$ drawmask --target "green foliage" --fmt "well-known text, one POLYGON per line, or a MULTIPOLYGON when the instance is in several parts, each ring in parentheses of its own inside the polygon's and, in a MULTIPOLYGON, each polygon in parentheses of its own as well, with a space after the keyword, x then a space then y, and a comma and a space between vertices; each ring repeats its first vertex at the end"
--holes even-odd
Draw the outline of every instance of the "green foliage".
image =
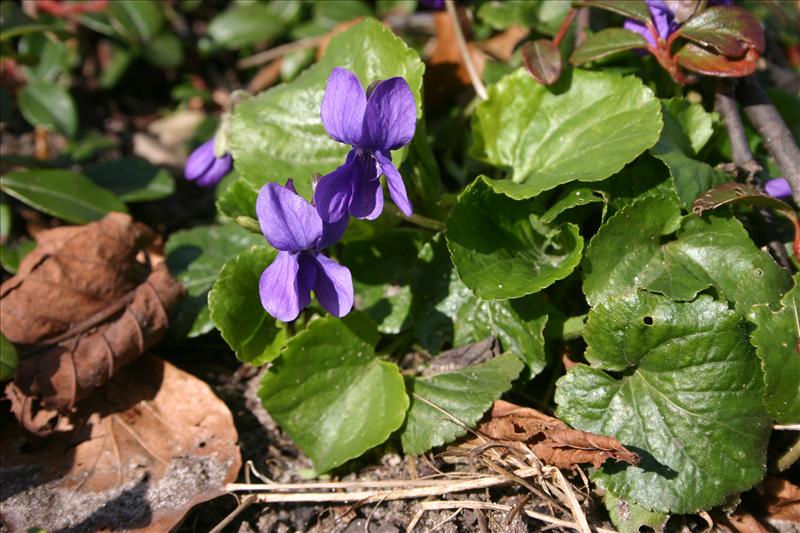
POLYGON ((662 126, 660 107, 651 90, 636 77, 622 77, 608 73, 573 70, 571 80, 565 76, 558 85, 569 84, 564 91, 551 91, 537 83, 523 68, 504 78, 489 88, 489 98, 477 107, 473 120, 474 144, 471 149, 472 156, 494 165, 510 168, 510 179, 491 181, 493 189, 519 199, 533 197, 544 191, 572 181, 599 181, 611 176, 656 142, 662 126))
POLYGON ((301 449, 312 459, 318 472, 324 472, 336 467, 385 441, 403 422, 409 402, 399 369, 395 364, 375 358, 374 347, 378 337, 374 324, 361 315, 355 313, 342 320, 330 317, 313 321, 308 328, 289 341, 280 358, 264 377, 259 394, 268 411, 301 449))
POLYGON ((700 194, 716 186, 731 180, 730 176, 694 158, 713 133, 712 116, 703 110, 702 106, 690 103, 683 99, 675 98, 662 102, 662 112, 664 119, 664 126, 657 144, 650 150, 651 154, 664 162, 669 169, 679 198, 686 209, 691 209, 692 203, 700 194))
POLYGON ((276 358, 287 337, 285 328, 276 326, 276 321, 262 308, 258 288, 261 274, 274 258, 276 253, 272 248, 264 246, 250 248, 238 254, 223 266, 208 295, 208 304, 211 320, 241 361, 254 365, 261 365, 276 358))
POLYGON ((480 297, 486 299, 514 298, 534 293, 569 275, 580 261, 583 244, 577 225, 550 225, 542 222, 536 200, 516 200, 492 190, 487 178, 479 177, 460 195, 447 224, 447 243, 460 279, 480 297))
POLYGON ((18 362, 18 355, 15 346, 0 332, 0 381, 12 380, 15 374, 18 362))
POLYGON ((570 58, 570 62, 577 65, 592 61, 624 51, 635 49, 641 49, 646 48, 648 44, 645 38, 641 34, 621 28, 608 28, 589 35, 583 43, 577 47, 570 58))
POLYGON ((111 211, 127 212, 125 205, 112 193, 98 186, 84 175, 66 170, 44 169, 14 171, 0 177, 0 189, 34 208, 72 223, 84 223, 99 219, 111 211))
MULTIPOLYGON (((299 193, 310 199, 312 175, 328 173, 343 163, 348 147, 329 138, 320 121, 320 107, 328 76, 335 66, 353 70, 365 87, 376 80, 397 76, 404 77, 412 90, 421 116, 421 85, 424 66, 417 53, 376 20, 367 19, 332 39, 323 58, 293 81, 277 86, 239 104, 232 118, 229 132, 230 148, 236 167, 242 178, 256 189, 271 181, 285 182, 286 178, 294 178, 299 193)), ((399 164, 403 151, 394 152, 395 163, 399 164)))
POLYGON ((67 90, 55 83, 44 81, 29 82, 19 93, 17 101, 21 112, 29 123, 36 126, 43 126, 54 129, 69 136, 75 135, 78 127, 78 117, 75 103, 67 90))
POLYGON ((754 306, 752 320, 757 325, 750 338, 760 359, 765 381, 765 403, 770 416, 779 423, 787 424, 800 422, 800 362, 798 355, 800 346, 800 293, 800 275, 795 274, 794 279, 794 287, 786 293, 781 301, 782 308, 774 313, 765 305, 754 306))
POLYGON ((639 466, 606 465, 593 476, 597 484, 617 497, 659 512, 690 513, 722 503, 729 495, 750 488, 763 478, 770 423, 761 400, 764 389, 759 363, 747 339, 747 328, 739 315, 705 295, 690 303, 672 302, 667 297, 641 292, 633 292, 609 299, 591 310, 584 335, 587 345, 586 358, 592 366, 578 365, 559 380, 556 395, 559 417, 579 429, 613 436, 642 455, 639 466))
POLYGON ((668 518, 667 514, 657 512, 649 510, 633 502, 617 498, 611 492, 606 492, 604 499, 604 503, 612 521, 620 533, 639 533, 643 526, 651 528, 655 531, 663 531, 665 525, 668 518))
POLYGON ((713 216, 700 217, 691 215, 681 218, 679 207, 673 200, 650 196, 618 211, 601 229, 588 244, 584 269, 584 292, 590 304, 594 305, 622 292, 633 291, 640 287, 667 295, 678 300, 691 300, 701 291, 712 288, 719 292, 721 297, 735 303, 738 313, 747 314, 752 305, 763 303, 775 305, 790 284, 789 275, 770 256, 756 247, 739 221, 731 217, 724 218, 713 216), (676 231, 676 239, 664 243, 662 238, 676 231))
POLYGON ((499 339, 504 351, 513 353, 524 361, 527 367, 526 376, 531 378, 538 374, 547 364, 543 332, 547 319, 544 299, 536 295, 512 300, 482 300, 474 295, 459 279, 451 261, 442 236, 438 235, 420 250, 412 281, 412 312, 415 336, 426 350, 436 354, 445 344, 458 346, 482 340, 491 335, 499 339))
POLYGON ((166 261, 170 271, 183 285, 187 293, 186 298, 181 302, 177 321, 177 328, 188 336, 193 337, 206 333, 213 328, 208 307, 208 293, 226 261, 237 254, 254 246, 265 245, 263 236, 251 233, 234 224, 230 223, 220 226, 201 226, 172 233, 165 246, 166 261))
POLYGON ((142 159, 128 158, 122 158, 109 161, 91 168, 87 172, 88 177, 98 185, 112 192, 120 198, 123 202, 130 203, 156 200, 168 197, 174 193, 175 184, 173 179, 168 172, 142 159))
POLYGON ((468 366, 454 371, 426 377, 408 378, 409 388, 412 395, 411 404, 401 435, 403 450, 406 454, 418 454, 451 441, 467 433, 465 428, 442 412, 448 413, 464 424, 472 426, 478 422, 485 412, 500 395, 511 387, 511 382, 519 375, 522 365, 519 359, 510 354, 504 354, 483 363, 468 366))
POLYGON ((207 34, 216 46, 234 50, 281 37, 298 17, 300 13, 300 1, 234 3, 230 7, 213 18, 207 27, 207 34))

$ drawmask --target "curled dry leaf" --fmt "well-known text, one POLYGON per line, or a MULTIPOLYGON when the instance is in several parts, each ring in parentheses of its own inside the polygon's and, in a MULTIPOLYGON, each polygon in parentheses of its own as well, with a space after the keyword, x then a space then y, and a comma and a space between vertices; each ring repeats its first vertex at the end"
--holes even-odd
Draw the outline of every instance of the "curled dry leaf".
POLYGON ((766 509, 767 514, 772 518, 792 522, 796 524, 800 524, 800 487, 784 479, 776 477, 768 477, 764 482, 764 493, 762 497, 762 501, 766 509))
POLYGON ((0 444, 2 487, 0 506, 3 524, 13 532, 36 526, 51 531, 168 531, 178 524, 192 506, 222 494, 226 483, 234 481, 242 463, 231 413, 204 382, 153 356, 145 355, 124 369, 80 404, 69 417, 74 429, 42 439, 34 439, 6 419, 0 444))
POLYGON ((32 431, 43 432, 38 419, 34 421, 34 403, 39 402, 48 410, 64 411, 102 385, 124 365, 134 360, 160 340, 167 328, 169 311, 182 296, 182 286, 168 274, 164 265, 153 267, 143 250, 154 236, 149 229, 124 214, 112 213, 98 222, 78 227, 64 227, 42 232, 37 237, 38 247, 24 258, 17 275, 0 285, 0 318, 3 334, 17 346, 21 354, 15 380, 7 392, 14 402, 15 414, 32 431))
POLYGON ((639 456, 626 448, 615 438, 572 429, 561 421, 530 408, 521 407, 502 400, 496 400, 493 405, 490 418, 478 427, 479 432, 495 440, 512 443, 524 443, 545 463, 561 468, 571 468, 582 463, 592 463, 597 469, 609 458, 636 465, 639 461, 639 456))

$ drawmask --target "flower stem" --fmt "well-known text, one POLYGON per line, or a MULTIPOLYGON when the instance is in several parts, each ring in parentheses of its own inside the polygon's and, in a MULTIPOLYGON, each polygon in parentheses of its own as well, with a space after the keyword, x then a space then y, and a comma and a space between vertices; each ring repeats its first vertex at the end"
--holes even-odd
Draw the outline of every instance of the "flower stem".
POLYGON ((438 232, 444 230, 446 226, 443 222, 416 214, 414 214, 407 216, 400 211, 395 205, 386 203, 384 209, 388 212, 406 221, 427 229, 428 229, 438 232))
POLYGON ((570 9, 570 10, 561 25, 557 34, 553 40, 553 44, 557 47, 559 47, 568 30, 574 19, 577 13, 576 9, 570 9))
POLYGON ((459 49, 472 84, 477 94, 482 100, 486 100, 488 96, 487 92, 473 61, 462 30, 455 4, 453 0, 445 0, 445 5, 453 25, 453 29, 459 49))

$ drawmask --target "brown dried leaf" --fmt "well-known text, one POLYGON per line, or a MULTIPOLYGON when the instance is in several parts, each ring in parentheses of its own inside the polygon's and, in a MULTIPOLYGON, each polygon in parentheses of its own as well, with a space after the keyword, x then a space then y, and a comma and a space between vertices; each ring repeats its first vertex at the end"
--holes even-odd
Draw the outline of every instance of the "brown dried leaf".
POLYGON ((169 311, 181 297, 183 290, 179 283, 170 277, 163 264, 153 268, 143 249, 154 238, 149 229, 124 214, 112 213, 101 220, 81 227, 63 227, 41 232, 37 237, 38 245, 22 262, 18 274, 0 285, 0 318, 3 334, 20 348, 20 360, 15 379, 7 394, 15 401, 15 413, 32 431, 43 430, 38 424, 33 424, 35 398, 47 409, 63 412, 107 381, 122 366, 134 360, 160 340, 167 328, 169 311))
POLYGON ((615 438, 572 429, 561 421, 530 408, 521 407, 502 400, 496 400, 493 406, 490 418, 478 427, 479 432, 495 440, 509 442, 525 442, 543 462, 561 468, 571 468, 582 463, 591 463, 598 469, 607 459, 614 459, 637 465, 640 456, 626 448, 615 438))
POLYGON ((234 481, 242 463, 231 413, 204 382, 153 356, 146 355, 124 369, 84 401, 70 417, 75 429, 43 439, 34 439, 10 423, 6 423, 0 443, 2 487, 0 511, 4 525, 14 532, 34 525, 52 531, 168 531, 178 523, 192 506, 223 494, 225 484, 234 481))
POLYGON ((767 512, 771 517, 780 520, 784 520, 800 524, 800 487, 797 486, 784 479, 775 477, 768 477, 764 482, 764 494, 762 498, 764 504, 767 512))
POLYGON ((717 512, 713 513, 717 528, 722 531, 728 531, 734 533, 769 533, 772 531, 763 525, 755 516, 743 509, 739 508, 734 513, 727 515, 721 512, 717 512))

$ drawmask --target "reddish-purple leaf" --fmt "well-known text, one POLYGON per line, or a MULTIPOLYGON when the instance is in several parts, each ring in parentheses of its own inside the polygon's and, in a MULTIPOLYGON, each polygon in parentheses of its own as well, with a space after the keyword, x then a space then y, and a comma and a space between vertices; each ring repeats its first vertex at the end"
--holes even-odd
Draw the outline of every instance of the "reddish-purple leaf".
POLYGON ((750 75, 756 70, 759 53, 753 49, 748 50, 743 59, 730 60, 724 56, 715 54, 692 43, 686 43, 675 56, 681 66, 689 70, 706 75, 722 77, 742 77, 750 75))
POLYGON ((730 182, 721 185, 707 191, 696 199, 693 203, 692 212, 700 216, 704 211, 716 209, 723 206, 735 203, 742 203, 767 207, 784 216, 793 224, 795 231, 795 236, 793 244, 793 253, 800 262, 800 219, 794 209, 786 203, 769 195, 752 185, 730 182))
POLYGON ((635 32, 620 28, 608 28, 600 31, 591 35, 579 46, 574 51, 570 59, 570 63, 577 65, 591 61, 626 50, 647 48, 648 44, 646 39, 640 34, 635 32))
POLYGON ((644 0, 576 0, 572 2, 573 7, 591 7, 604 9, 642 22, 650 21, 650 13, 644 0))
POLYGON ((540 83, 546 86, 552 85, 560 78, 563 66, 559 48, 550 40, 546 39, 538 39, 540 40, 526 42, 523 46, 521 52, 526 67, 532 76, 540 83))
POLYGON ((764 33, 758 20, 741 6, 714 6, 703 11, 698 15, 690 19, 680 30, 680 36, 712 49, 729 58, 741 58, 752 48, 760 54, 764 52, 765 46, 764 33))

